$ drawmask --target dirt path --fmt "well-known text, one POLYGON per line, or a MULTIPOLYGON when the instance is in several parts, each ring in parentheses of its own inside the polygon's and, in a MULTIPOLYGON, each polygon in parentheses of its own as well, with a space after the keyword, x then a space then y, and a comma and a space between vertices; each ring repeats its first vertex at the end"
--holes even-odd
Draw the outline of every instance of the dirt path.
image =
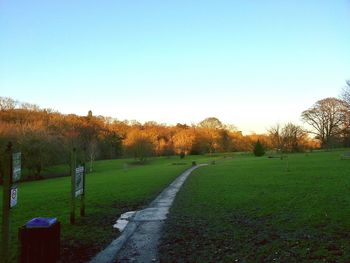
POLYGON ((207 164, 201 164, 193 167, 187 170, 178 177, 166 188, 160 194, 148 207, 135 213, 119 238, 115 240, 104 250, 97 255, 90 263, 138 262, 159 262, 158 255, 158 243, 163 225, 168 213, 177 193, 191 172, 199 167, 206 165, 207 164))

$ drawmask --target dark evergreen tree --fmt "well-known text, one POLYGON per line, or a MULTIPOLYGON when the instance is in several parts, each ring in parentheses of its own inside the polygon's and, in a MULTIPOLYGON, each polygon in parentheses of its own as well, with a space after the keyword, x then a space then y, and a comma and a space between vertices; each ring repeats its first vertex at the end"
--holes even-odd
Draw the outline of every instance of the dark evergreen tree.
POLYGON ((259 140, 255 143, 254 147, 253 152, 255 156, 259 157, 264 155, 265 154, 265 150, 264 147, 259 140))

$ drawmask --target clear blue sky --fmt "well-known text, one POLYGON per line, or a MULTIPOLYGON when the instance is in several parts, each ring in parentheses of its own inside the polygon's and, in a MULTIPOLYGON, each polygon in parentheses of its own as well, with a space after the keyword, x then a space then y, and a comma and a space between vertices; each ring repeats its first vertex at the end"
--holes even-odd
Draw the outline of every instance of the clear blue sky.
POLYGON ((350 0, 279 1, 257 0, 225 1, 153 0, 68 1, 0 0, 0 96, 5 96, 51 108, 67 113, 87 114, 90 109, 95 113, 123 119, 152 120, 169 124, 198 122, 206 117, 215 116, 224 122, 234 124, 246 133, 252 131, 261 132, 276 122, 299 121, 301 111, 311 106, 316 100, 331 96, 338 96, 350 74, 350 0))

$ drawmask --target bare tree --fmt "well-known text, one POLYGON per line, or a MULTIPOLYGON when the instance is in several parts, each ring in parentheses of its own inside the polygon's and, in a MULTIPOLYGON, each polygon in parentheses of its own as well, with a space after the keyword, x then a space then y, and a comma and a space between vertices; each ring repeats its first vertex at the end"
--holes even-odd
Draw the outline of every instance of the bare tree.
POLYGON ((281 143, 283 146, 283 150, 289 152, 299 152, 304 150, 302 142, 306 136, 306 133, 301 126, 293 124, 294 123, 287 123, 283 128, 281 134, 281 143))
POLYGON ((269 136, 271 139, 272 145, 274 149, 279 150, 283 150, 283 148, 281 136, 281 128, 279 123, 277 123, 277 124, 269 128, 268 131, 269 136))
POLYGON ((341 98, 349 105, 350 108, 350 80, 348 80, 346 81, 346 85, 343 89, 341 94, 341 98))
POLYGON ((295 152, 302 151, 304 147, 303 142, 306 137, 306 133, 302 127, 298 125, 292 123, 288 123, 282 127, 280 124, 275 124, 277 125, 271 127, 268 131, 269 136, 271 140, 272 146, 276 149, 282 152, 295 152))
POLYGON ((3 111, 7 110, 11 110, 15 109, 18 104, 18 102, 17 101, 12 99, 13 98, 5 97, 0 97, 0 110, 3 111))
POLYGON ((89 111, 87 116, 83 118, 85 119, 84 120, 80 125, 79 129, 80 135, 80 140, 82 141, 82 145, 85 150, 86 150, 86 154, 89 160, 90 166, 90 172, 94 171, 93 170, 93 163, 95 160, 97 155, 98 147, 98 135, 101 133, 103 125, 100 124, 102 124, 102 120, 92 115, 92 111, 89 111))
POLYGON ((91 139, 93 140, 90 140, 87 146, 87 153, 89 160, 89 171, 90 173, 93 172, 93 162, 95 161, 97 153, 98 148, 98 144, 96 139, 91 139))
POLYGON ((321 145, 325 146, 329 144, 334 138, 341 135, 348 126, 349 115, 349 111, 348 104, 343 100, 335 98, 328 98, 317 101, 310 109, 303 111, 301 117, 303 121, 310 125, 313 129, 308 132, 316 135, 317 139, 320 139, 321 145))
POLYGON ((146 161, 147 157, 149 157, 153 155, 154 151, 154 146, 149 138, 142 136, 138 136, 140 137, 132 138, 129 143, 128 141, 128 145, 126 145, 126 149, 125 149, 128 154, 128 155, 132 156, 136 159, 138 159, 140 163, 142 163, 146 161))

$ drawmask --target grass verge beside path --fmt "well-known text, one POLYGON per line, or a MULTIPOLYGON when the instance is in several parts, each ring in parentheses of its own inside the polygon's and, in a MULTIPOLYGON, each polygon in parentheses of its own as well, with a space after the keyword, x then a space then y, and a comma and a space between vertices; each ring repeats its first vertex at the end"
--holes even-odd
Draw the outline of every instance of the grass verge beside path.
POLYGON ((287 169, 287 161, 276 158, 240 156, 195 171, 188 179, 177 196, 165 226, 164 235, 160 246, 161 262, 323 262, 342 262, 350 260, 350 160, 340 160, 340 152, 319 152, 315 153, 289 155, 289 173, 287 169))
MULTIPOLYGON (((192 159, 201 162, 209 158, 200 156, 192 157, 188 156, 182 161, 183 165, 172 165, 179 161, 179 157, 161 158, 153 158, 148 165, 128 165, 128 169, 124 168, 125 159, 102 161, 96 162, 94 166, 95 171, 87 175, 86 188, 86 216, 80 220, 79 211, 79 203, 77 199, 76 223, 73 227, 69 224, 70 202, 70 177, 65 177, 46 180, 20 183, 18 187, 18 205, 11 210, 11 252, 12 262, 17 262, 18 227, 24 224, 33 217, 56 217, 60 220, 62 228, 61 233, 61 254, 62 262, 84 262, 98 252, 118 236, 118 231, 111 227, 119 215, 124 212, 141 208, 149 202, 165 187, 182 172, 191 166, 192 159)), ((0 188, 0 194, 2 197, 2 188, 0 188)))

